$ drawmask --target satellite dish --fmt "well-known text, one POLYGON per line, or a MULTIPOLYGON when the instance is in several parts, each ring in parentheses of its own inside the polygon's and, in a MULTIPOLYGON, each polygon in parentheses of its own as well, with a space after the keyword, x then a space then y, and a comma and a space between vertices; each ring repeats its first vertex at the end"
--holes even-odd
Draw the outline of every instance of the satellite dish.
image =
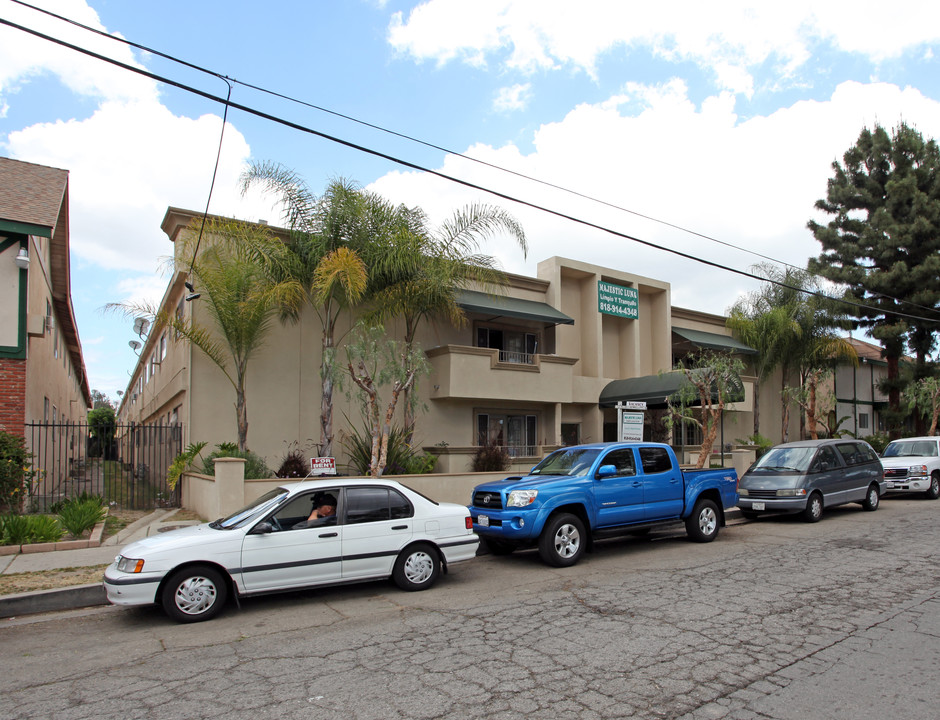
POLYGON ((128 344, 135 352, 141 347, 141 343, 140 342, 135 340, 132 340, 128 342, 128 344))

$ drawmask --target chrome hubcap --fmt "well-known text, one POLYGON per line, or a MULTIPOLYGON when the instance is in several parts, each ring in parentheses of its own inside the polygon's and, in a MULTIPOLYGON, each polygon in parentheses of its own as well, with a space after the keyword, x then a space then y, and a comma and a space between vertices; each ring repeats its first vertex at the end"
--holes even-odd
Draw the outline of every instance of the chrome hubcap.
POLYGON ((190 615, 200 614, 212 607, 217 597, 217 589, 211 581, 204 577, 196 576, 187 579, 179 585, 175 594, 176 606, 183 612, 190 615))
POLYGON ((556 532, 554 545, 557 553, 560 557, 569 558, 576 554, 580 546, 581 540, 580 535, 577 528, 570 524, 565 524, 556 532))
POLYGON ((411 554, 406 560, 404 566, 404 573, 406 578, 411 582, 417 584, 423 583, 430 579, 433 573, 434 564, 431 558, 426 552, 420 551, 411 554))
POLYGON ((716 512, 711 508, 709 507, 702 510, 699 517, 699 529, 706 535, 711 535, 715 530, 718 522, 716 512))

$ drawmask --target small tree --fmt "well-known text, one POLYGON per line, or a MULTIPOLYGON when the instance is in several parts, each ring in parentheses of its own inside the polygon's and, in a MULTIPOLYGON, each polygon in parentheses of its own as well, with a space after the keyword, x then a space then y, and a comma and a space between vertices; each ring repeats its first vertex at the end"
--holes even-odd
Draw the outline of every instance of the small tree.
POLYGON ((940 414, 940 377, 924 377, 909 386, 904 393, 909 411, 918 410, 922 415, 930 417, 930 425, 927 434, 931 436, 935 435, 940 414))
POLYGON ((739 376, 744 368, 743 363, 729 354, 709 351, 691 353, 674 369, 684 373, 686 381, 669 399, 670 422, 689 421, 702 428, 703 440, 695 468, 703 468, 712 451, 725 405, 743 390, 739 376), (698 418, 689 406, 696 402, 701 406, 698 418))
POLYGON ((423 352, 418 348, 407 349, 404 345, 388 338, 382 327, 360 325, 346 348, 348 373, 363 395, 364 411, 371 435, 371 452, 369 472, 372 477, 381 477, 387 463, 389 441, 395 409, 402 392, 411 387, 418 372, 427 372, 428 364, 423 352), (384 417, 381 411, 382 400, 379 394, 380 387, 391 384, 391 395, 385 406, 384 417))
POLYGON ((92 457, 102 457, 109 460, 109 454, 113 454, 114 439, 116 432, 116 420, 114 408, 108 405, 101 407, 97 407, 88 413, 88 427, 91 442, 87 454, 92 457))

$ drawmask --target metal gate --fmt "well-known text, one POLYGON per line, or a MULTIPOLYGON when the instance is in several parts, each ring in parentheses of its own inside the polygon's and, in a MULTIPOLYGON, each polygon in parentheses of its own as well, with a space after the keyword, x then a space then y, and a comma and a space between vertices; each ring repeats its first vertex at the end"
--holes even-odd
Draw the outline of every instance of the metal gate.
POLYGON ((166 480, 168 467, 182 450, 182 427, 178 423, 162 425, 110 425, 105 427, 68 423, 32 423, 25 426, 27 446, 32 455, 32 474, 28 495, 28 512, 48 512, 55 503, 85 494, 101 496, 108 504, 125 509, 141 510, 179 506, 179 486, 173 491, 169 490, 166 480))

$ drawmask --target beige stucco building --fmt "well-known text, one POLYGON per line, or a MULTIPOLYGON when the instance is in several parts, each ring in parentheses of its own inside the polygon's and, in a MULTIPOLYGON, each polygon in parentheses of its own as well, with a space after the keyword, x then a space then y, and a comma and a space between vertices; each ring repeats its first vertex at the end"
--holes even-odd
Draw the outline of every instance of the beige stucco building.
MULTIPOLYGON (((416 391, 425 410, 417 415, 416 442, 439 456, 438 472, 465 472, 480 441, 487 437, 507 446, 517 468, 527 468, 548 450, 563 444, 617 439, 617 409, 600 405, 615 400, 616 381, 645 377, 652 380, 672 368, 676 357, 696 347, 718 347, 740 353, 746 363, 750 350, 731 338, 723 317, 672 307, 668 281, 554 256, 538 263, 536 277, 510 275, 504 297, 466 290, 459 299, 469 321, 461 327, 442 322, 424 324, 417 338, 430 363, 430 374, 420 378, 416 391)), ((314 312, 307 308, 297 324, 274 324, 263 349, 250 362, 247 381, 248 445, 276 470, 286 452, 297 446, 314 457, 319 436, 321 329, 314 312)), ((120 422, 183 424, 184 442, 233 442, 237 438, 233 387, 216 366, 170 330, 158 326, 141 335, 140 358, 119 410, 120 422)), ((185 273, 189 258, 177 258, 177 270, 161 303, 164 310, 209 326, 204 300, 186 301, 185 273)), ((727 445, 753 433, 753 377, 744 374, 744 398, 726 411, 722 436, 727 445)), ((334 396, 335 456, 344 464, 343 440, 350 422, 359 422, 358 402, 348 378, 334 396)), ((170 207, 161 226, 172 242, 188 231, 198 214, 170 207)), ((779 438, 779 402, 767 391, 762 396, 762 433, 779 438)), ((350 328, 351 318, 342 316, 336 337, 342 338, 350 328)), ((387 328, 389 336, 402 337, 401 328, 392 323, 387 328)), ((665 399, 651 396, 651 406, 665 399)))
MULTIPOLYGON (((0 157, 0 425, 10 432, 23 435, 26 423, 77 423, 85 421, 91 399, 70 292, 68 171, 0 157)), ((26 433, 28 446, 32 438, 26 433)))

